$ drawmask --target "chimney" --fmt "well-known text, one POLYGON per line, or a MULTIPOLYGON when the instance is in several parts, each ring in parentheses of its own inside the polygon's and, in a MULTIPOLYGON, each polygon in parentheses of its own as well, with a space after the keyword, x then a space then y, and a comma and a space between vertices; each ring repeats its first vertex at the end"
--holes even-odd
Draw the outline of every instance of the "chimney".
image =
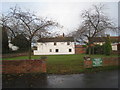
POLYGON ((63 32, 63 38, 65 36, 63 32))

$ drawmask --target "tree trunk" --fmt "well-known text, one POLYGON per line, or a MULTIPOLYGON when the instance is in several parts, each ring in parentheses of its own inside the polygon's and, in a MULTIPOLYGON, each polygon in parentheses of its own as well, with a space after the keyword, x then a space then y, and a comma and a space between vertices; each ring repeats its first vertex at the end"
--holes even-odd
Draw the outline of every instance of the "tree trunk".
POLYGON ((28 59, 31 60, 31 39, 29 42, 29 50, 28 55, 28 59))
POLYGON ((91 46, 89 46, 89 55, 91 55, 91 46))
POLYGON ((88 51, 89 50, 88 54, 91 55, 91 45, 90 38, 87 40, 89 40, 88 43, 88 49, 89 47, 88 51))
POLYGON ((94 45, 92 48, 92 53, 94 56, 94 45))

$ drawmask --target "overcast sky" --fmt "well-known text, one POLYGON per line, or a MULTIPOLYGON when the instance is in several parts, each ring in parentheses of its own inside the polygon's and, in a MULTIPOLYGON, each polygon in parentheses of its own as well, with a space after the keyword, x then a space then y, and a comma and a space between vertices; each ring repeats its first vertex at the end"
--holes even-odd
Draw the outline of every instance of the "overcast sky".
POLYGON ((20 7, 24 10, 30 10, 32 12, 34 11, 38 16, 47 17, 56 21, 65 27, 62 29, 55 30, 58 31, 61 33, 69 33, 71 31, 76 30, 76 29, 81 23, 82 19, 80 15, 81 15, 82 11, 86 10, 92 7, 93 3, 94 4, 98 5, 97 4, 101 3, 105 5, 105 9, 104 10, 106 15, 110 17, 109 18, 117 25, 118 21, 118 0, 105 0, 107 1, 103 0, 84 0, 84 2, 80 0, 41 0, 37 1, 29 0, 30 1, 26 0, 3 0, 1 4, 2 4, 2 6, 0 12, 1 10, 3 14, 4 13, 8 12, 10 7, 14 7, 16 5, 20 7), (98 2, 95 2, 96 1, 98 2))

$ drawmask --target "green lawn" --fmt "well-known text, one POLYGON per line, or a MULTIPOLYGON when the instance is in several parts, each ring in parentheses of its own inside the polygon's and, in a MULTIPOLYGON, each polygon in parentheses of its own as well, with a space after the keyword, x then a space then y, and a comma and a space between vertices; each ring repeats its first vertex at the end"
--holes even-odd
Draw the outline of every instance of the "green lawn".
MULTIPOLYGON (((83 59, 84 61, 83 57, 87 55, 83 54, 76 54, 74 55, 47 55, 47 73, 58 74, 73 73, 79 73, 84 71, 83 64, 83 59)), ((28 59, 28 57, 26 56, 19 56, 21 57, 10 58, 2 59, 5 60, 21 60, 28 59)), ((102 55, 91 55, 92 58, 97 57, 116 57, 117 55, 106 56, 102 55)), ((40 56, 32 56, 32 59, 39 59, 42 57, 40 56)))
MULTIPOLYGON (((65 61, 69 59, 70 60, 82 59, 82 61, 84 56, 89 56, 85 54, 72 54, 74 55, 34 55, 33 54, 32 59, 40 59, 41 57, 42 56, 47 56, 48 60, 51 61, 55 61, 56 62, 57 61, 57 63, 60 59, 60 61, 63 60, 65 61), (57 59, 58 60, 56 60, 56 59, 57 59)), ((9 58, 4 58, 1 60, 21 60, 19 59, 23 60, 28 59, 28 56, 18 56, 20 57, 15 57, 11 58, 7 57, 9 58)), ((91 55, 92 58, 97 57, 118 57, 118 55, 112 55, 108 56, 104 55, 91 55)))

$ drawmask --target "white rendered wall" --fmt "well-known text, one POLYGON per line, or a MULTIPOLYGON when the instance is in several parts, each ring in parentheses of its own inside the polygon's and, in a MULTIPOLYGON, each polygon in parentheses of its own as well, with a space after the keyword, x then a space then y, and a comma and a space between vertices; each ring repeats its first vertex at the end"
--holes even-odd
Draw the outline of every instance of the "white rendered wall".
POLYGON ((112 45, 112 50, 118 51, 117 50, 117 45, 112 45))
POLYGON ((37 43, 37 50, 34 50, 34 55, 49 55, 62 54, 75 54, 75 47, 74 42, 70 42, 70 45, 67 45, 67 42, 55 42, 58 44, 54 45, 54 42, 47 42, 45 43, 37 43), (59 49, 59 52, 57 52, 54 50, 59 49), (72 49, 71 53, 70 51, 69 53, 69 49, 72 49), (52 52, 50 52, 50 49, 52 49, 52 52))
POLYGON ((106 42, 94 42, 94 44, 102 45, 106 42))

